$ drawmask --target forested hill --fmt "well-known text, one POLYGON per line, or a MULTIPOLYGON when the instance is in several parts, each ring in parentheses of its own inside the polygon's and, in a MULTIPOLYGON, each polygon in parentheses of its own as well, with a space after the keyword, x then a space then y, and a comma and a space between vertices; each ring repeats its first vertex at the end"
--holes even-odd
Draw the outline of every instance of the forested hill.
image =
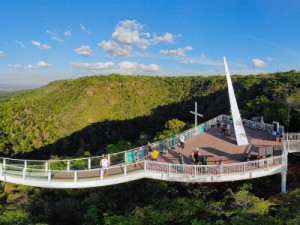
MULTIPOLYGON (((56 81, 37 89, 10 93, 0 93, 0 154, 8 156, 29 157, 48 157, 52 154, 73 156, 81 152, 88 151, 92 154, 98 154, 105 151, 106 146, 119 140, 128 140, 134 143, 140 141, 142 136, 152 138, 157 131, 164 129, 165 122, 170 119, 177 118, 186 122, 193 123, 193 116, 188 112, 194 109, 194 101, 198 102, 198 111, 204 115, 203 121, 222 113, 229 113, 229 105, 226 80, 226 76, 162 77, 110 75, 108 76, 93 76, 70 80, 56 81)), ((290 130, 300 126, 300 112, 297 100, 300 92, 300 73, 295 71, 290 72, 265 75, 249 76, 233 76, 232 78, 242 116, 248 117, 260 115, 264 116, 266 122, 276 119, 287 126, 288 120, 288 106, 290 106, 290 130)))

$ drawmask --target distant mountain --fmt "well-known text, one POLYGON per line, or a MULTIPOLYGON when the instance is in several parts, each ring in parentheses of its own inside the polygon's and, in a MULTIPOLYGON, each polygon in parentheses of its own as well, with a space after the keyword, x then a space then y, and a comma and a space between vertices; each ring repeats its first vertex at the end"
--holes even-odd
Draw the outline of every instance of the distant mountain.
MULTIPOLYGON (((226 81, 225 76, 195 77, 159 77, 110 75, 85 77, 77 79, 56 81, 40 88, 7 93, 0 93, 0 154, 36 157, 48 157, 52 154, 65 155, 75 155, 83 151, 88 151, 94 154, 104 152, 107 144, 115 143, 119 140, 128 140, 132 142, 138 141, 141 134, 145 133, 151 137, 159 130, 164 130, 163 124, 168 120, 174 118, 193 123, 193 116, 188 112, 194 109, 194 102, 198 101, 198 111, 204 114, 203 121, 221 113, 229 113, 229 106, 226 81)), ((248 117, 261 112, 265 117, 265 121, 270 120, 277 116, 277 108, 282 108, 281 112, 283 121, 285 114, 284 96, 295 92, 300 86, 300 74, 294 71, 287 73, 280 73, 268 75, 248 76, 233 76, 232 78, 239 106, 243 115, 248 117), (270 110, 260 109, 258 104, 266 98, 269 102, 264 103, 270 110), (262 99, 257 97, 266 96, 262 99)))

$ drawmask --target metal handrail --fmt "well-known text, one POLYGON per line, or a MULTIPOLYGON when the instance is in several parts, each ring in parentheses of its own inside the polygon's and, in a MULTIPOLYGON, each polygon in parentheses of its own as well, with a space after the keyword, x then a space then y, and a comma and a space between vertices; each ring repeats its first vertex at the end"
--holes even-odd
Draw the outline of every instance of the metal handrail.
MULTIPOLYGON (((45 164, 48 168, 45 169, 50 172, 50 165, 54 163, 65 163, 69 164, 75 161, 86 160, 88 164, 88 171, 92 169, 89 164, 91 159, 101 159, 103 156, 91 156, 93 157, 77 158, 73 159, 49 160, 34 160, 20 159, 16 159, 4 157, 0 157, 0 162, 10 161, 20 162, 24 164, 24 166, 30 163, 41 162, 45 164)), ((212 125, 216 125, 217 119, 222 121, 224 120, 230 122, 230 116, 222 114, 201 124, 197 127, 198 129, 204 126, 204 130, 208 130, 212 125)), ((117 163, 113 165, 118 165, 126 163, 126 154, 138 150, 144 150, 146 154, 144 154, 144 158, 148 156, 147 145, 139 147, 129 150, 122 151, 118 153, 108 154, 108 159, 118 155, 124 154, 123 163, 117 163)), ((272 126, 271 124, 256 122, 250 120, 246 120, 246 125, 250 127, 254 124, 254 128, 258 127, 260 129, 269 131, 272 126)), ((196 135, 195 127, 190 129, 182 132, 186 137, 188 139, 196 135)), ((179 142, 180 133, 171 137, 165 139, 170 143, 173 139, 176 146, 179 142)), ((161 143, 162 142, 158 141, 151 144, 151 146, 159 150, 161 147, 161 143)), ((65 171, 69 172, 72 169, 67 165, 69 169, 65 171)), ((279 126, 279 129, 284 130, 283 126, 279 126)), ((76 169, 71 171, 77 171, 76 169)), ((83 170, 77 170, 80 171, 85 171, 83 170)), ((62 171, 64 170, 59 170, 62 171)))

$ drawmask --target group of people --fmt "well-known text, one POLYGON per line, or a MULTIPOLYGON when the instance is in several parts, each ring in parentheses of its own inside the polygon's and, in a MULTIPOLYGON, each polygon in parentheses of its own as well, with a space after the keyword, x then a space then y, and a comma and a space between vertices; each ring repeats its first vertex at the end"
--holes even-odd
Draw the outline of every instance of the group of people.
POLYGON ((225 121, 220 122, 222 121, 218 120, 217 121, 217 127, 218 131, 221 131, 221 135, 226 135, 230 136, 231 134, 230 125, 231 127, 230 123, 226 123, 225 121))

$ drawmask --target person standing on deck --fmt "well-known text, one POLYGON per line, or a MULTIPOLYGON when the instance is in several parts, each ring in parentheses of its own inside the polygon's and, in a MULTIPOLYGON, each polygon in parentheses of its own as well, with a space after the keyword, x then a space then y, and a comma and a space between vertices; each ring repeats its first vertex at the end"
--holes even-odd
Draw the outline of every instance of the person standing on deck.
POLYGON ((221 127, 221 122, 218 118, 217 123, 217 130, 219 131, 221 127))
POLYGON ((185 138, 184 134, 180 134, 179 138, 180 144, 180 146, 183 150, 185 146, 185 138))
MULTIPOLYGON (((184 164, 184 159, 182 154, 180 152, 179 157, 179 163, 180 165, 184 164)), ((181 172, 183 172, 183 167, 181 166, 179 166, 178 170, 181 172)))
POLYGON ((170 148, 169 143, 168 145, 168 141, 166 138, 164 141, 164 145, 166 157, 168 154, 168 152, 170 148))
POLYGON ((153 151, 150 141, 148 141, 147 146, 149 154, 150 154, 149 158, 151 159, 152 157, 153 151))
POLYGON ((198 165, 199 161, 199 150, 197 147, 196 149, 192 154, 193 163, 194 165, 198 165))
POLYGON ((228 123, 226 128, 227 132, 227 135, 230 136, 231 134, 230 127, 230 123, 228 123))
POLYGON ((139 166, 138 165, 138 163, 140 152, 138 148, 135 152, 135 167, 139 166))

